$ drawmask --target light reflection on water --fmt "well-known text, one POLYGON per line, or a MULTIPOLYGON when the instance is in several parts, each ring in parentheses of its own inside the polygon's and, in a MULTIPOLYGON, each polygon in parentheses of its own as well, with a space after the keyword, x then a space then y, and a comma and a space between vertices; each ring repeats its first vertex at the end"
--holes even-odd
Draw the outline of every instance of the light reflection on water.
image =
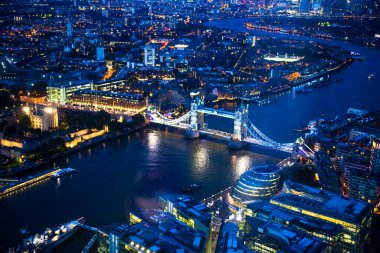
MULTIPOLYGON (((95 145, 89 149, 78 152, 57 161, 57 165, 62 168, 71 166, 81 172, 55 180, 50 180, 13 195, 5 201, 0 201, 0 208, 2 214, 0 218, 0 244, 17 237, 19 228, 28 225, 31 231, 37 233, 47 227, 79 217, 86 216, 86 223, 95 226, 102 226, 116 222, 125 222, 130 210, 143 206, 140 202, 147 203, 146 197, 154 196, 159 193, 178 193, 182 187, 196 182, 202 184, 202 190, 191 194, 195 197, 201 199, 232 185, 243 172, 254 164, 265 163, 272 158, 244 150, 238 151, 229 151, 227 141, 203 139, 188 140, 183 137, 183 133, 146 129, 135 135, 107 142, 107 145, 95 145), (36 198, 42 198, 36 205, 36 198), (27 218, 23 210, 28 210, 27 218)), ((272 162, 276 163, 279 159, 274 158, 272 162)))
POLYGON ((235 181, 245 172, 251 168, 254 161, 254 156, 244 155, 240 156, 234 155, 232 155, 231 160, 231 167, 235 169, 234 172, 234 179, 235 181))
POLYGON ((210 165, 210 151, 205 145, 201 144, 195 148, 195 152, 193 153, 192 162, 193 160, 192 166, 192 170, 193 174, 197 180, 203 179, 204 173, 209 167, 210 165))

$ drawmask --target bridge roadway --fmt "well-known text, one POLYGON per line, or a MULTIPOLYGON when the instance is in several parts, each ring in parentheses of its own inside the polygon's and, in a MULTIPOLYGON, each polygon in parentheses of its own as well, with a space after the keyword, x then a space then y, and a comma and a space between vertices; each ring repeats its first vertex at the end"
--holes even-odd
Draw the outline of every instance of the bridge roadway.
POLYGON ((218 110, 211 108, 209 108, 201 106, 199 108, 198 106, 197 112, 203 113, 205 114, 214 115, 222 117, 231 119, 235 119, 235 113, 220 109, 218 110))

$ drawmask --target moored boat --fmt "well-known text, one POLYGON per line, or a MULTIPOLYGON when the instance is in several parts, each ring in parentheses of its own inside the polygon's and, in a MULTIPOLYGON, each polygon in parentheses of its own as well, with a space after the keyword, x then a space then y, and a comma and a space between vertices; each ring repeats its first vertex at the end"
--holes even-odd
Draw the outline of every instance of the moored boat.
POLYGON ((61 169, 52 176, 54 178, 59 178, 61 177, 75 172, 76 170, 70 167, 62 169, 61 169))

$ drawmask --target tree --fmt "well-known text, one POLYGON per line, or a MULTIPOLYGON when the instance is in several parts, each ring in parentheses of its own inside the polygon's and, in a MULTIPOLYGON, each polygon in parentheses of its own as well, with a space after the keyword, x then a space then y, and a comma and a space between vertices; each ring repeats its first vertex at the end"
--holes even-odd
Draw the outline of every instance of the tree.
POLYGON ((19 118, 19 122, 20 126, 24 129, 31 128, 31 126, 32 124, 30 119, 28 115, 24 114, 22 114, 19 118))
POLYGON ((11 107, 15 104, 15 102, 11 97, 11 96, 10 92, 2 90, 0 92, 0 110, 2 110, 6 108, 6 107, 10 108, 11 107))
POLYGON ((145 117, 141 114, 135 114, 137 115, 133 115, 132 118, 133 126, 135 126, 142 125, 145 121, 145 117))

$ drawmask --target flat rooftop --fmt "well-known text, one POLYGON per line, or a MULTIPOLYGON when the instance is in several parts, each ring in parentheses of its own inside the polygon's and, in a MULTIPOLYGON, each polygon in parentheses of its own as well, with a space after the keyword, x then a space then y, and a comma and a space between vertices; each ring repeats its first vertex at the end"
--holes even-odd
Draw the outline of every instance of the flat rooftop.
POLYGON ((321 232, 330 236, 335 236, 339 234, 342 230, 342 226, 326 221, 304 215, 270 203, 263 201, 257 201, 247 205, 247 208, 252 210, 256 213, 259 213, 278 218, 283 220, 288 221, 292 224, 302 227, 309 231, 317 230, 321 232))
POLYGON ((300 184, 289 182, 286 184, 291 187, 291 192, 293 191, 294 194, 285 193, 281 195, 272 198, 270 203, 278 202, 310 211, 332 217, 336 219, 356 224, 360 224, 361 220, 372 210, 372 205, 363 201, 343 197, 336 194, 300 184))

